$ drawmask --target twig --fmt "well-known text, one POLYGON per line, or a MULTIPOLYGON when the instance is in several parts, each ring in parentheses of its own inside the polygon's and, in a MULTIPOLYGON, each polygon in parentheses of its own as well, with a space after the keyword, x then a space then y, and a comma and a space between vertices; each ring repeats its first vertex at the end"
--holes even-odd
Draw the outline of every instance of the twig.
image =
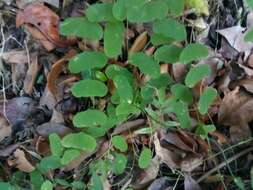
POLYGON ((145 124, 146 122, 146 120, 144 119, 136 119, 138 120, 129 121, 120 125, 117 126, 112 134, 112 135, 116 135, 122 133, 122 132, 130 130, 145 124))
POLYGON ((197 183, 199 183, 204 180, 213 173, 218 170, 222 168, 231 162, 246 154, 251 151, 253 151, 253 147, 250 147, 242 151, 237 154, 236 154, 230 158, 224 161, 212 169, 210 170, 199 178, 197 181, 197 183))

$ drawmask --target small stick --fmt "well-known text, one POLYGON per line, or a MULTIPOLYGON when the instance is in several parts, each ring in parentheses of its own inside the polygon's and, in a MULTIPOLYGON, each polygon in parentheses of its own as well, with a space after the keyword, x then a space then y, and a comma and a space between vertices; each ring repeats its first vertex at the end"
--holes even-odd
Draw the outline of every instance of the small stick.
POLYGON ((222 168, 231 162, 235 160, 244 155, 253 150, 253 147, 250 147, 242 151, 237 154, 236 154, 230 158, 224 161, 212 169, 210 170, 199 178, 197 181, 197 183, 199 183, 204 180, 213 173, 218 170, 222 168))

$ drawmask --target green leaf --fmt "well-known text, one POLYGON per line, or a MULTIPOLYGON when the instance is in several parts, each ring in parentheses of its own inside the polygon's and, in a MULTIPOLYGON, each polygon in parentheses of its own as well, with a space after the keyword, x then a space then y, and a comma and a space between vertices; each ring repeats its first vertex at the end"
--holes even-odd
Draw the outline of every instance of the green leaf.
POLYGON ((132 54, 129 61, 132 65, 137 66, 140 70, 141 72, 154 78, 158 77, 160 74, 160 67, 158 63, 149 56, 143 53, 136 53, 132 54))
POLYGON ((113 15, 117 20, 122 21, 125 19, 126 19, 127 13, 125 2, 125 0, 118 0, 114 3, 113 8, 112 12, 113 14, 113 15))
POLYGON ((189 88, 182 84, 176 84, 171 87, 171 91, 172 95, 178 99, 183 101, 187 103, 191 103, 193 100, 192 94, 189 88))
POLYGON ((65 187, 69 187, 70 185, 66 180, 57 178, 54 180, 55 183, 65 187))
POLYGON ((61 138, 55 133, 49 135, 50 149, 53 156, 57 156, 59 157, 61 156, 63 152, 63 148, 61 144, 61 138))
POLYGON ((151 161, 152 157, 152 153, 150 149, 148 148, 144 148, 142 151, 138 160, 138 164, 140 168, 144 169, 148 167, 151 161))
POLYGON ((77 97, 102 97, 106 95, 108 91, 107 87, 104 83, 100 82, 101 81, 86 79, 88 80, 82 80, 78 82, 77 82, 72 86, 71 90, 74 96, 77 97))
POLYGON ((172 79, 170 75, 166 73, 164 73, 159 76, 160 77, 150 79, 147 84, 158 89, 164 87, 166 87, 172 83, 172 79))
POLYGON ((173 105, 172 111, 175 113, 181 125, 181 128, 189 128, 191 125, 191 120, 188 109, 188 106, 184 103, 180 101, 176 102, 173 105))
POLYGON ((166 3, 162 0, 159 0, 155 1, 150 1, 144 4, 142 4, 135 6, 128 6, 127 11, 127 19, 131 22, 143 23, 144 22, 151 22, 155 20, 156 19, 161 19, 165 17, 168 11, 168 7, 166 3))
POLYGON ((113 136, 112 139, 112 143, 114 147, 118 149, 122 152, 126 152, 128 148, 128 146, 126 142, 125 138, 119 135, 115 136, 113 136))
POLYGON ((198 103, 198 108, 199 112, 203 115, 207 113, 209 107, 213 102, 216 98, 217 97, 217 93, 216 89, 215 89, 211 87, 210 87, 206 89, 205 90, 201 96, 200 95, 200 99, 198 103))
POLYGON ((114 155, 114 159, 112 163, 112 170, 114 174, 118 175, 124 172, 125 169, 127 164, 127 160, 126 156, 125 156, 122 154, 115 153, 114 155))
POLYGON ((124 103, 120 103, 116 108, 116 115, 118 116, 123 115, 128 116, 130 114, 136 114, 140 112, 140 111, 135 105, 126 103, 127 102, 122 102, 124 103))
POLYGON ((185 1, 186 0, 166 0, 169 10, 170 13, 175 16, 179 16, 182 15, 183 11, 184 11, 185 1))
POLYGON ((106 124, 107 117, 105 113, 99 110, 95 110, 89 109, 88 110, 81 112, 79 112, 74 116, 73 121, 74 126, 80 128, 90 127, 94 126, 103 125, 105 122, 106 124))
POLYGON ((0 182, 0 189, 5 190, 15 190, 17 189, 13 187, 10 183, 4 182, 0 182))
POLYGON ((91 181, 91 185, 90 190, 103 190, 103 184, 101 180, 100 176, 96 175, 98 174, 94 172, 92 172, 91 181))
POLYGON ((205 77, 211 74, 211 70, 209 65, 205 64, 202 64, 195 67, 192 67, 188 73, 187 74, 185 79, 185 83, 188 87, 192 88, 193 87, 200 81, 205 77))
POLYGON ((206 0, 187 0, 186 2, 187 6, 195 10, 197 14, 203 14, 207 16, 209 16, 209 10, 208 1, 206 0))
POLYGON ((202 44, 194 43, 186 46, 183 50, 180 55, 179 61, 184 64, 187 64, 195 60, 200 60, 198 59, 204 58, 208 56, 208 48, 202 44))
POLYGON ((114 64, 112 64, 107 67, 105 72, 108 78, 112 79, 117 75, 124 75, 126 77, 130 84, 132 84, 134 80, 134 78, 131 72, 128 71, 128 69, 122 67, 114 64))
POLYGON ((117 90, 117 92, 122 102, 126 102, 130 104, 132 103, 133 99, 133 91, 132 87, 129 83, 127 79, 124 75, 116 75, 113 79, 114 84, 117 90))
POLYGON ((73 73, 78 73, 84 70, 94 69, 95 68, 103 68, 107 63, 107 58, 103 52, 90 52, 86 51, 77 55, 69 61, 69 70, 73 73))
POLYGON ((107 23, 105 27, 104 36, 104 48, 105 54, 109 57, 116 57, 121 54, 122 50, 122 46, 124 41, 124 24, 120 22, 114 22, 110 23, 107 23))
POLYGON ((66 165, 68 164, 72 161, 79 156, 80 156, 80 151, 75 149, 69 149, 65 150, 65 151, 61 159, 61 163, 62 165, 66 165))
POLYGON ((49 170, 53 170, 61 167, 62 166, 60 162, 60 158, 57 156, 47 156, 49 157, 44 157, 37 166, 38 169, 43 173, 45 173, 49 171, 49 170))
POLYGON ((51 181, 47 180, 42 184, 41 189, 42 190, 53 190, 53 185, 51 181))
POLYGON ((153 33, 151 36, 150 40, 152 44, 156 46, 164 44, 169 44, 173 42, 173 39, 165 36, 163 34, 159 34, 153 33))
POLYGON ((78 132, 80 133, 75 133, 66 135, 62 140, 62 145, 67 148, 74 148, 82 150, 87 150, 91 151, 95 150, 96 146, 97 146, 96 141, 93 137, 82 132, 78 132))
POLYGON ((162 62, 173 63, 178 62, 180 54, 182 50, 183 49, 174 45, 165 45, 157 49, 154 55, 154 59, 160 62, 162 62))
POLYGON ((187 35, 186 34, 186 30, 184 25, 180 23, 173 19, 169 18, 168 19, 160 20, 154 22, 153 29, 154 33, 161 34, 167 37, 180 41, 185 40, 187 35))
POLYGON ((251 167, 250 173, 250 177, 251 179, 250 178, 251 184, 251 189, 253 189, 253 167, 251 167))
POLYGON ((74 190, 78 189, 82 190, 85 189, 85 184, 81 181, 73 181, 71 184, 74 190))
POLYGON ((234 180, 235 183, 240 190, 246 190, 245 185, 241 177, 235 177, 234 180))
POLYGON ((106 131, 106 129, 102 127, 107 123, 103 124, 103 126, 99 127, 90 127, 85 129, 85 132, 95 138, 101 137, 105 135, 106 131))
POLYGON ((196 134, 202 138, 202 139, 206 139, 208 137, 208 133, 211 132, 215 131, 216 129, 214 125, 206 125, 200 124, 202 125, 199 125, 196 131, 196 134))
POLYGON ((116 20, 113 15, 112 13, 113 3, 95 3, 97 4, 90 5, 86 11, 85 12, 86 15, 89 21, 94 22, 112 22, 116 20))
POLYGON ((244 0, 246 1, 248 6, 252 9, 253 9, 253 0, 244 0))
POLYGON ((61 34, 68 36, 77 36, 82 38, 86 38, 92 40, 100 40, 103 36, 103 30, 101 26, 99 24, 90 22, 85 18, 83 17, 70 17, 72 18, 68 18, 63 22, 62 22, 60 26, 60 30, 61 34))
MULTIPOLYGON (((31 172, 30 175, 30 181, 32 185, 32 189, 40 189, 41 186, 44 181, 44 179, 42 175, 38 170, 35 170, 31 172)), ((0 184, 0 189, 2 189, 1 186, 0 184)))
POLYGON ((247 31, 244 37, 244 39, 246 42, 253 41, 253 28, 252 28, 248 31, 247 31))

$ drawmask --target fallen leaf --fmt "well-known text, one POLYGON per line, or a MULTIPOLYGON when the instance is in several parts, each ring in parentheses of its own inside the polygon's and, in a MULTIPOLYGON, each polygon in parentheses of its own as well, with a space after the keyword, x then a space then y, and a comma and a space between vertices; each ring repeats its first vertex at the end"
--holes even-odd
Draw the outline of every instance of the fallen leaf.
POLYGON ((47 51, 53 51, 51 50, 55 49, 56 45, 49 40, 44 36, 42 32, 41 32, 36 28, 32 26, 28 25, 25 25, 25 29, 30 33, 31 33, 31 34, 35 40, 38 40, 44 47, 47 51))
POLYGON ((41 136, 40 135, 37 139, 35 146, 36 152, 40 154, 41 155, 46 155, 44 156, 48 155, 49 152, 50 154, 50 147, 48 139, 41 136))
POLYGON ((187 190, 201 190, 201 188, 197 182, 189 175, 185 175, 184 178, 185 176, 184 181, 184 189, 187 190))
POLYGON ((146 32, 141 33, 135 40, 133 44, 128 52, 128 54, 131 54, 135 52, 141 51, 145 46, 147 42, 147 34, 149 34, 145 31, 146 32))
POLYGON ((27 52, 24 50, 13 50, 11 51, 2 53, 1 56, 5 62, 10 63, 19 64, 23 64, 28 63, 28 59, 27 52))
POLYGON ((33 3, 37 3, 41 2, 42 3, 44 2, 49 4, 57 8, 59 8, 59 0, 16 0, 17 7, 21 9, 25 8, 25 6, 27 6, 29 4, 33 3))
POLYGON ((248 57, 253 46, 253 43, 251 42, 245 42, 244 38, 246 33, 248 32, 244 31, 247 29, 242 27, 238 25, 237 26, 229 27, 231 28, 226 28, 221 30, 217 30, 218 33, 220 34, 228 41, 231 46, 239 52, 245 52, 246 57, 248 57))
POLYGON ((38 57, 37 53, 31 55, 31 62, 29 66, 28 64, 28 70, 25 77, 24 82, 24 90, 27 94, 31 94, 33 90, 33 88, 37 78, 37 76, 41 67, 42 66, 38 64, 38 57))
POLYGON ((181 83, 183 82, 187 72, 187 66, 185 64, 181 64, 177 63, 172 65, 172 70, 173 76, 175 80, 177 83, 181 83))
POLYGON ((53 65, 49 73, 48 72, 47 81, 47 87, 50 92, 56 97, 57 100, 59 97, 59 96, 56 84, 57 80, 57 79, 59 75, 62 71, 64 69, 62 69, 65 65, 71 58, 75 56, 76 52, 75 50, 70 50, 65 56, 53 64, 53 65))
POLYGON ((8 157, 21 145, 18 143, 14 144, 13 144, 9 146, 8 146, 3 149, 0 150, 0 157, 8 157))
POLYGON ((24 9, 24 10, 19 12, 16 17, 16 26, 18 27, 24 24, 30 24, 34 26, 50 41, 56 45, 60 47, 66 47, 68 46, 76 43, 76 40, 66 39, 61 38, 59 32, 59 24, 60 20, 57 14, 56 14, 46 6, 39 4, 28 4, 24 9))
POLYGON ((65 135, 70 133, 74 131, 68 127, 65 126, 65 125, 57 123, 47 122, 49 123, 44 123, 41 125, 40 125, 36 128, 36 132, 41 136, 44 137, 48 137, 51 133, 55 133, 59 135, 60 136, 65 136, 65 135))
POLYGON ((6 119, 12 126, 18 120, 26 120, 31 113, 35 110, 37 102, 32 99, 33 98, 24 97, 18 97, 8 100, 5 104, 3 103, 0 104, 0 114, 6 117, 6 119))
POLYGON ((235 126, 231 126, 230 129, 229 134, 230 132, 230 140, 231 144, 237 144, 246 140, 250 139, 252 135, 251 131, 248 125, 238 125, 240 126, 233 125, 235 126))
POLYGON ((15 158, 14 163, 18 169, 24 172, 29 173, 33 171, 34 169, 35 171, 35 168, 27 159, 23 150, 19 149, 18 149, 13 153, 15 158))
POLYGON ((153 182, 148 188, 148 190, 173 190, 174 184, 171 184, 171 182, 168 177, 161 177, 157 179, 153 181, 153 182))
POLYGON ((12 131, 11 127, 6 119, 2 116, 0 116, 0 142, 7 137, 8 137, 10 136, 12 131))

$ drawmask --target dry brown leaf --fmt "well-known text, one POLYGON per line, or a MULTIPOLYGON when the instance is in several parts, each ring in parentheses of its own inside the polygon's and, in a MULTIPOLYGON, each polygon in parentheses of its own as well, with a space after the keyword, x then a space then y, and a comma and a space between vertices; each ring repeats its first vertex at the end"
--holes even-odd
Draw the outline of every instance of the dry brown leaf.
POLYGON ((11 51, 2 53, 1 56, 5 62, 10 63, 19 64, 23 64, 28 63, 28 59, 27 52, 24 50, 13 50, 11 51))
POLYGON ((225 125, 229 126, 236 125, 240 126, 243 125, 247 125, 247 123, 251 121, 253 117, 253 101, 252 96, 248 93, 242 90, 241 91, 239 87, 236 87, 235 89, 226 95, 223 99, 219 109, 218 118, 219 123, 225 125))
POLYGON ((16 121, 20 120, 24 120, 35 110, 36 106, 37 103, 31 98, 25 97, 19 97, 8 100, 5 104, 5 107, 3 101, 0 105, 0 114, 6 117, 6 119, 11 125, 15 124, 16 121))
POLYGON ((36 80, 38 74, 41 67, 42 66, 38 64, 38 57, 37 53, 31 55, 31 62, 29 66, 28 64, 28 70, 26 74, 26 76, 24 82, 24 90, 27 94, 31 94, 32 93, 34 84, 36 80))
POLYGON ((153 181, 153 182, 148 188, 148 190, 172 190, 174 189, 172 185, 171 184, 170 179, 169 181, 168 177, 161 177, 157 179, 153 181))
POLYGON ((59 135, 60 136, 65 136, 65 135, 70 133, 74 131, 68 127, 65 126, 65 125, 57 123, 49 122, 46 123, 42 123, 44 124, 40 125, 36 128, 36 132, 41 136, 44 137, 48 137, 51 133, 55 133, 59 135))
POLYGON ((15 164, 18 169, 24 172, 29 173, 33 171, 34 169, 35 171, 35 168, 26 158, 24 151, 20 149, 17 149, 14 153, 15 160, 14 161, 15 164))
POLYGON ((184 189, 187 190, 201 190, 201 188, 197 182, 189 175, 185 175, 184 178, 185 176, 184 181, 184 189))
POLYGON ((142 50, 145 46, 147 42, 147 34, 149 34, 145 31, 146 32, 141 33, 135 40, 133 44, 128 52, 128 54, 131 54, 142 50))
POLYGON ((230 132, 230 142, 233 144, 237 144, 251 138, 252 134, 250 129, 248 125, 241 125, 237 126, 231 126, 230 129, 229 134, 230 132))
POLYGON ((51 92, 58 100, 59 96, 56 84, 58 76, 62 72, 63 68, 67 62, 68 61, 73 57, 75 56, 76 52, 75 50, 70 50, 65 56, 53 64, 53 65, 50 72, 48 73, 47 80, 47 87, 50 92, 51 90, 51 92))
POLYGON ((25 25, 25 29, 30 33, 31 33, 31 34, 35 40, 38 40, 44 47, 47 51, 53 51, 51 50, 55 49, 56 45, 49 40, 44 36, 42 32, 41 32, 36 28, 32 26, 28 25, 25 25))
POLYGON ((8 137, 10 136, 12 131, 11 127, 6 119, 2 116, 0 116, 0 142, 7 137, 8 137))
POLYGON ((50 151, 50 146, 48 141, 47 138, 45 138, 41 136, 40 135, 37 139, 35 146, 36 150, 36 152, 40 154, 41 155, 48 155, 48 154, 50 151))
POLYGON ((175 63, 177 64, 172 64, 172 70, 173 76, 176 82, 180 83, 183 82, 187 72, 187 66, 185 64, 181 64, 175 63))
POLYGON ((41 4, 28 4, 24 9, 24 10, 19 12, 16 17, 16 26, 18 27, 24 24, 30 24, 34 26, 50 41, 56 45, 62 47, 66 47, 75 43, 76 43, 76 40, 70 40, 61 38, 59 32, 59 26, 60 20, 57 14, 56 14, 51 10, 47 7, 41 4))

